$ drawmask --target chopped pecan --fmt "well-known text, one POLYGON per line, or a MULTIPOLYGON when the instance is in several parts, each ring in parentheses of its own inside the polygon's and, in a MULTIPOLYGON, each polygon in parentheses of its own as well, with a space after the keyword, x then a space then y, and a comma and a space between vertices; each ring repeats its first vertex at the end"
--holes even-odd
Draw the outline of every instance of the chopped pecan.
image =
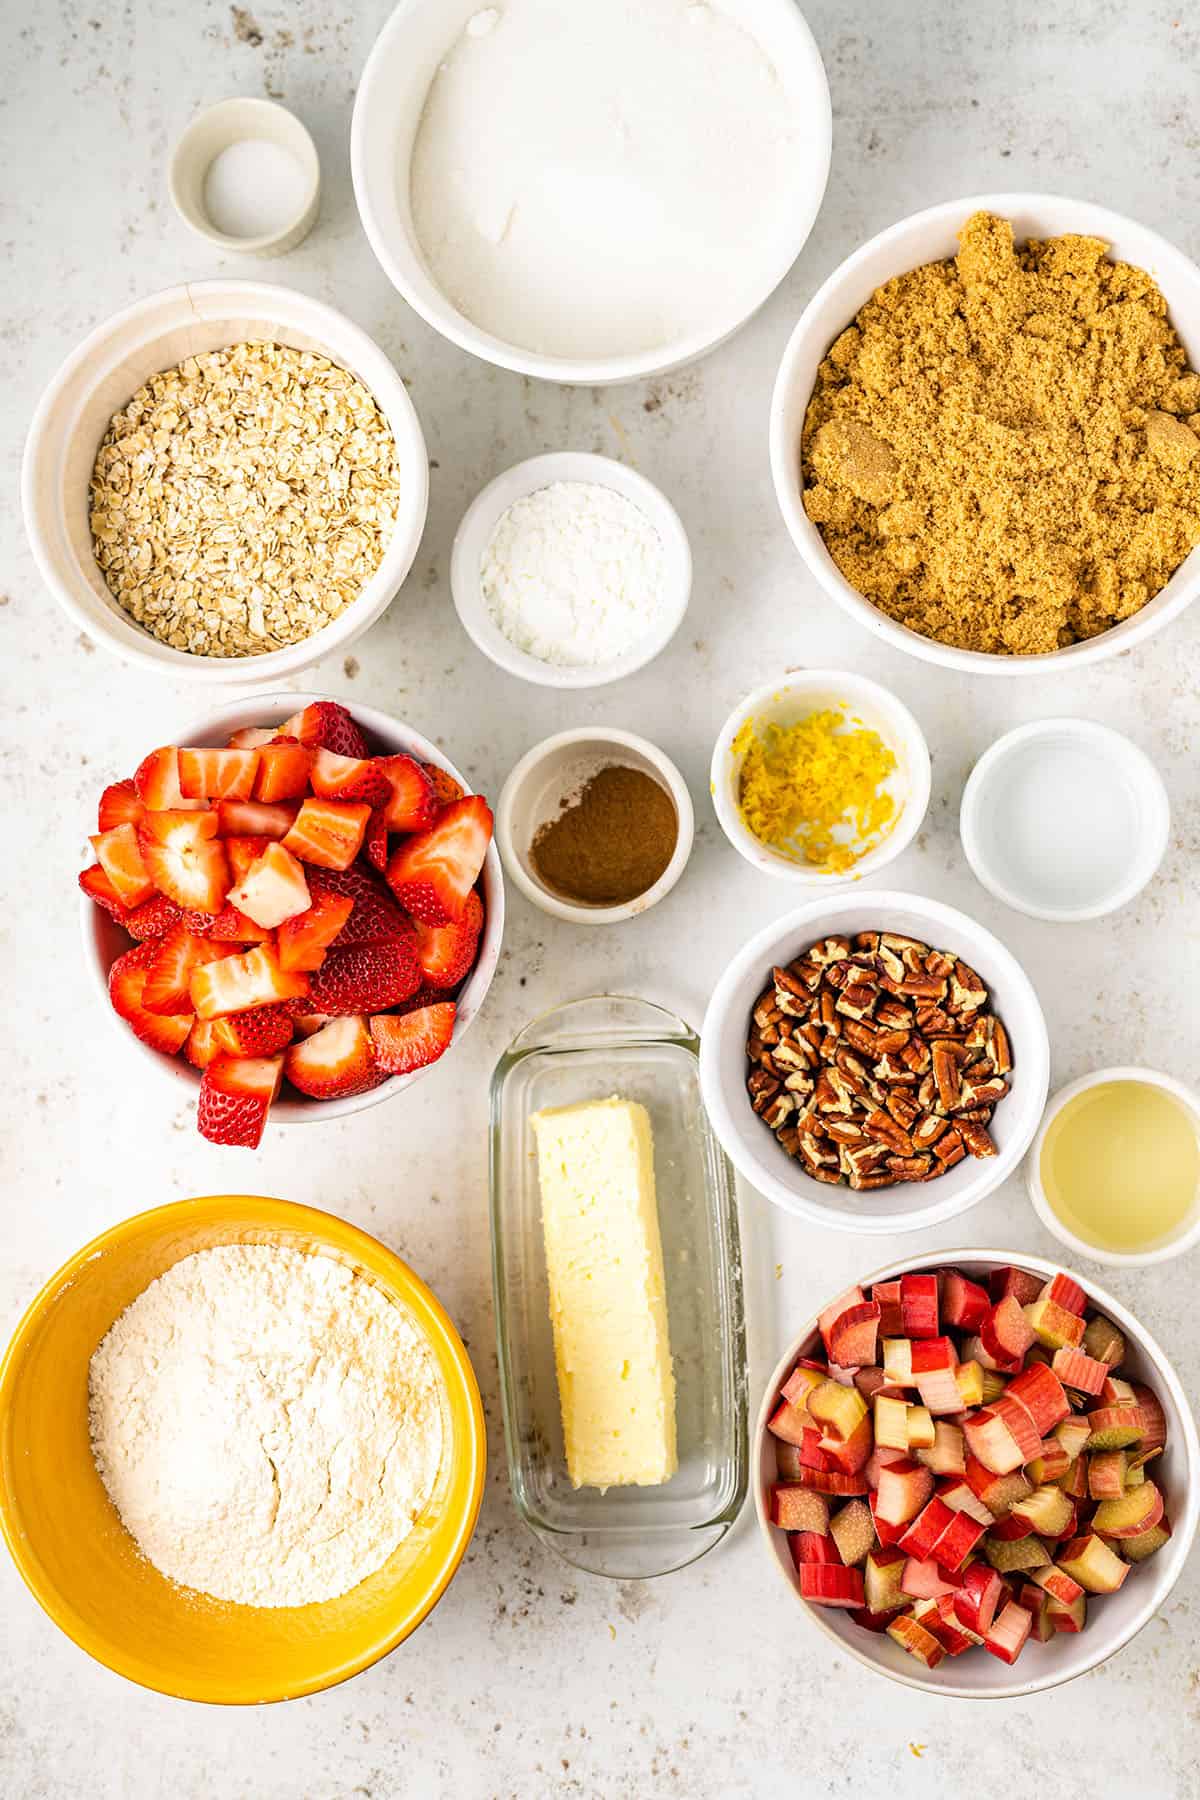
POLYGON ((849 1186, 856 1191, 864 1191, 884 1188, 895 1184, 895 1176, 888 1172, 873 1174, 860 1174, 856 1172, 849 1176, 849 1186))
POLYGON ((886 1100, 886 1109, 902 1128, 910 1132, 914 1123, 920 1115, 920 1108, 910 1096, 893 1088, 886 1100))
POLYGON ((932 1072, 923 1077, 917 1089, 917 1098, 919 1103, 925 1111, 932 1111, 940 1105, 937 1088, 932 1072))
POLYGON ((807 1043, 793 1039, 778 1044, 772 1054, 773 1060, 778 1067, 787 1070, 807 1070, 815 1064, 816 1058, 807 1043))
POLYGON ((857 983, 843 989, 836 1001, 836 1011, 849 1019, 861 1021, 869 1017, 875 1005, 878 989, 873 984, 857 983))
POLYGON ((906 1068, 917 1075, 922 1075, 931 1067, 931 1060, 929 1048, 925 1040, 918 1035, 914 1035, 900 1054, 900 1059, 906 1068))
POLYGON ((761 1114, 771 1099, 780 1091, 780 1081, 763 1069, 757 1069, 751 1073, 747 1079, 747 1087, 754 1110, 761 1114))
POLYGON ((939 1138, 948 1128, 948 1121, 935 1114, 927 1112, 922 1114, 910 1131, 915 1150, 924 1151, 932 1148, 939 1138))
POLYGON ((936 949, 929 951, 924 960, 924 967, 927 973, 935 977, 945 977, 950 974, 954 966, 955 959, 947 953, 936 949))
POLYGON ((764 1121, 772 1130, 776 1130, 787 1122, 795 1109, 795 1102, 791 1095, 781 1090, 766 1105, 760 1114, 764 1121))
POLYGON ((1008 1036, 1004 1026, 996 1017, 989 1015, 987 1022, 987 1047, 990 1061, 997 1075, 1004 1075, 1010 1072, 1013 1066, 1008 1036))
POLYGON ((956 1128, 970 1155, 977 1158, 985 1158, 997 1155, 997 1147, 983 1124, 961 1119, 956 1120, 956 1128))
POLYGON ((820 995, 820 1021, 827 1031, 832 1031, 836 1034, 840 1034, 841 1027, 837 1014, 837 996, 833 991, 827 989, 820 995))
POLYGON ((947 1168, 952 1167, 965 1157, 965 1147, 960 1133, 956 1126, 947 1130, 937 1141, 933 1147, 933 1155, 947 1168))
POLYGON ((950 978, 950 989, 949 1010, 959 1016, 976 1011, 986 1003, 987 991, 981 979, 971 967, 958 959, 950 978))
POLYGON ((874 1015, 876 1026, 910 1032, 914 1023, 914 1016, 912 1010, 893 998, 878 1002, 874 1015))
POLYGON ((876 1173, 884 1164, 889 1153, 886 1146, 869 1142, 859 1147, 843 1147, 840 1153, 842 1165, 849 1171, 856 1174, 876 1173))
POLYGON ((834 1185, 841 1185, 842 1179, 840 1168, 836 1167, 822 1167, 814 1168, 809 1171, 813 1178, 824 1183, 834 1185))
POLYGON ((837 1144, 851 1147, 860 1146, 869 1142, 860 1126, 851 1119, 829 1117, 825 1122, 826 1133, 837 1144))
POLYGON ((881 976, 891 983, 898 983, 903 980, 905 973, 905 966, 899 955, 885 946, 881 938, 876 960, 881 972, 881 976))
POLYGON ((786 1127, 776 1132, 777 1140, 789 1156, 795 1157, 799 1155, 801 1139, 798 1131, 792 1127, 786 1127))
POLYGON ((830 936, 814 945, 808 950, 807 957, 818 969, 824 970, 832 963, 849 957, 851 950, 850 940, 842 936, 830 936))
POLYGON ((913 1154, 913 1145, 909 1132, 884 1110, 876 1110, 866 1117, 863 1128, 869 1138, 884 1145, 894 1153, 906 1156, 913 1154))
POLYGON ((1008 1084, 998 1077, 990 1081, 977 1083, 965 1079, 962 1087, 961 1110, 989 1109, 995 1106, 1008 1093, 1008 1084))
POLYGON ((842 1034, 846 1041, 873 1061, 877 1059, 879 1053, 877 1047, 877 1035, 873 1028, 860 1021, 847 1020, 843 1027, 842 1034))
POLYGON ((933 1073, 941 1105, 944 1110, 951 1111, 960 1099, 960 1080, 958 1062, 953 1052, 954 1047, 939 1039, 931 1047, 933 1073))
POLYGON ((803 1096, 811 1095, 815 1084, 813 1078, 807 1071, 798 1070, 785 1077, 784 1086, 788 1091, 803 1096))
POLYGON ((880 932, 867 930, 856 934, 853 940, 855 950, 863 951, 870 955, 874 955, 879 948, 880 932))
POLYGON ((918 1155, 911 1157, 888 1157, 886 1167, 897 1181, 923 1181, 928 1175, 932 1167, 932 1160, 927 1156, 918 1155))

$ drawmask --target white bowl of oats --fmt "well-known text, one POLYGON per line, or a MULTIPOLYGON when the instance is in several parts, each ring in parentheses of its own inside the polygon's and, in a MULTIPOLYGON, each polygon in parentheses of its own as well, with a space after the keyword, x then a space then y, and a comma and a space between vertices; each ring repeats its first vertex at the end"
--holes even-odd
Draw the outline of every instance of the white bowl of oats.
POLYGON ((141 300, 98 327, 66 360, 37 407, 25 449, 21 495, 27 532, 42 578, 78 629, 124 660, 185 680, 216 683, 257 682, 293 674, 353 641, 385 611, 411 568, 422 534, 428 500, 428 461, 421 427, 401 378, 370 338, 336 310, 284 286, 216 279, 177 287, 141 300))

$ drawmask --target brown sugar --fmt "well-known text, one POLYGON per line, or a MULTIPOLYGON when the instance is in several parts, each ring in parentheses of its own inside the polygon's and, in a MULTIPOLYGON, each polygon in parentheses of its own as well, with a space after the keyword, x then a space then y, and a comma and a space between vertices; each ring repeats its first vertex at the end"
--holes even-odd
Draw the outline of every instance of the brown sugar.
POLYGON ((1009 221, 979 212, 963 225, 957 258, 917 268, 881 286, 826 354, 807 410, 801 450, 806 508, 845 579, 890 617, 924 635, 969 650, 1019 655, 1047 652, 1102 632, 1134 614, 1161 589, 1200 537, 1200 383, 1168 319, 1165 299, 1147 271, 1109 259, 1103 240, 1074 235, 1015 246, 1009 221))

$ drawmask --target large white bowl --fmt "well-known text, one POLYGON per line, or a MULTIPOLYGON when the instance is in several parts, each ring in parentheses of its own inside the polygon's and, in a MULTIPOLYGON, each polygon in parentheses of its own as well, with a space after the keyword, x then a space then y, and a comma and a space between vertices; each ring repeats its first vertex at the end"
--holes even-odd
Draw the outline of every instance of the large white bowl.
POLYGON ((400 588, 414 560, 424 528, 428 497, 428 460, 421 427, 403 382, 387 358, 365 333, 334 309, 289 288, 250 281, 215 280, 174 287, 143 299, 98 326, 66 360, 39 401, 26 443, 22 473, 22 503, 27 534, 43 581, 74 623, 102 647, 129 662, 178 680, 212 684, 262 683, 290 675, 349 645, 383 613, 400 588), (395 531, 377 570, 339 617, 301 642, 267 654, 237 658, 192 654, 161 643, 123 611, 110 593, 93 556, 89 520, 89 484, 96 453, 112 417, 149 377, 192 355, 256 339, 322 353, 358 377, 373 395, 392 430, 398 452, 401 486, 395 531))
MULTIPOLYGON (((1130 1351, 1120 1372, 1152 1386, 1162 1404, 1167 1424, 1166 1448, 1154 1467, 1166 1498, 1173 1535, 1157 1554, 1133 1569, 1117 1594, 1089 1597, 1088 1620, 1082 1633, 1057 1635, 1044 1645, 1030 1639, 1011 1668, 978 1648, 927 1670, 884 1634, 875 1635, 852 1623, 842 1611, 812 1606, 802 1600, 785 1533, 769 1522, 764 1501, 769 1485, 778 1479, 774 1439, 765 1427, 782 1384, 799 1357, 812 1354, 819 1337, 815 1316, 797 1336, 774 1370, 757 1417, 755 1460, 755 1510, 772 1559, 811 1619, 843 1651, 879 1674, 934 1695, 959 1698, 1020 1698, 1061 1684, 1095 1667, 1124 1647, 1163 1605, 1184 1567, 1200 1518, 1200 1441, 1185 1389, 1161 1347, 1126 1309, 1093 1281, 1067 1270, 1086 1292, 1089 1304, 1111 1319, 1124 1334, 1130 1351)), ((1015 1266, 1049 1279, 1063 1265, 1017 1251, 958 1248, 897 1261, 863 1278, 863 1286, 919 1270, 950 1265, 982 1280, 996 1267, 1015 1266)))
POLYGON ((1032 983, 1009 951, 988 931, 954 908, 910 893, 867 890, 818 898, 765 927, 736 955, 714 989, 702 1027, 700 1067, 704 1103, 721 1144, 742 1176, 777 1206, 811 1222, 865 1235, 891 1234, 942 1223, 970 1208, 1016 1170, 1037 1129, 1048 1090, 1049 1042, 1042 1009, 1032 983), (981 976, 989 991, 989 1004, 1007 1028, 1014 1062, 1009 1093, 996 1109, 989 1128, 999 1153, 989 1159, 966 1158, 936 1180, 862 1192, 815 1181, 783 1148, 752 1109, 746 1087, 746 1048, 753 1005, 769 982, 771 967, 792 961, 810 945, 830 935, 849 935, 875 928, 907 934, 961 957, 981 976))
POLYGON ((439 63, 470 17, 480 10, 480 0, 400 0, 375 42, 360 80, 352 120, 351 163, 354 188, 363 228, 386 275, 411 306, 441 335, 474 355, 503 368, 562 383, 605 385, 658 375, 702 356, 741 328, 782 280, 806 241, 824 196, 832 145, 832 115, 827 80, 817 44, 794 0, 722 0, 721 10, 750 33, 768 54, 788 91, 796 119, 808 127, 804 155, 809 178, 804 203, 797 208, 791 240, 776 266, 768 270, 753 306, 740 308, 709 330, 629 355, 573 359, 535 353, 491 335, 468 320, 433 281, 413 227, 409 196, 410 158, 428 90, 439 63))
POLYGON ((833 272, 806 307, 785 349, 772 397, 769 435, 773 479, 784 520, 807 566, 825 591, 855 619, 882 640, 921 659, 964 672, 1013 676, 1064 671, 1114 656, 1142 641, 1180 613, 1200 592, 1200 548, 1193 551, 1158 595, 1133 616, 1100 635, 1044 655, 1010 656, 972 651, 941 644, 892 620, 845 580, 804 508, 800 456, 801 430, 818 369, 829 348, 880 285, 916 267, 955 256, 958 230, 972 213, 986 209, 1012 221, 1018 241, 1067 234, 1093 235, 1109 242, 1113 258, 1136 264, 1153 275, 1167 300, 1171 319, 1194 367, 1200 367, 1200 268, 1158 234, 1106 208, 1060 196, 1024 193, 973 196, 940 204, 902 220, 865 243, 833 272))
MULTIPOLYGON (((114 960, 131 946, 127 933, 98 906, 81 893, 80 922, 85 961, 103 1009, 125 1044, 140 1056, 142 1063, 194 1095, 199 1091, 200 1073, 182 1057, 171 1057, 144 1044, 112 1008, 108 994, 108 974, 114 960)), ((483 870, 485 920, 475 967, 458 995, 453 1040, 445 1055, 451 1055, 480 1011, 499 961, 505 914, 504 887, 500 861, 494 840, 489 846, 483 870)), ((233 731, 256 725, 277 725, 308 704, 330 696, 299 693, 278 693, 237 699, 185 727, 174 741, 181 745, 222 746, 233 731)), ((270 1110, 271 1125, 321 1122, 355 1113, 396 1096, 439 1065, 435 1063, 408 1075, 394 1077, 364 1093, 337 1100, 310 1100, 286 1089, 270 1110)), ((438 765, 466 789, 467 781, 441 751, 414 729, 382 712, 355 702, 350 710, 374 749, 382 754, 408 753, 418 760, 438 765)))

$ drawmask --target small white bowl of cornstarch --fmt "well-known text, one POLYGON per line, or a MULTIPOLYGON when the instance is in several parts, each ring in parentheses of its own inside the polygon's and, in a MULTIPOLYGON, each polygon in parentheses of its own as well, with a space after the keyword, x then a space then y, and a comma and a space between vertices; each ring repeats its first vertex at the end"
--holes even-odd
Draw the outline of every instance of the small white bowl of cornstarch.
POLYGON ((235 279, 181 285, 145 298, 104 322, 67 358, 37 407, 25 449, 21 497, 27 533, 44 583, 80 631, 123 660, 192 683, 267 682, 296 673, 353 641, 385 611, 407 575, 421 540, 428 501, 428 462, 420 424, 399 374, 370 338, 335 309, 285 287, 235 279))
POLYGON ((454 540, 450 568, 451 591, 461 623, 478 648, 498 666, 529 682, 561 688, 588 688, 613 682, 645 666, 665 648, 684 617, 690 596, 692 565, 687 535, 674 507, 651 481, 626 465, 599 455, 568 451, 537 456, 513 466, 486 485, 465 513, 454 540))

